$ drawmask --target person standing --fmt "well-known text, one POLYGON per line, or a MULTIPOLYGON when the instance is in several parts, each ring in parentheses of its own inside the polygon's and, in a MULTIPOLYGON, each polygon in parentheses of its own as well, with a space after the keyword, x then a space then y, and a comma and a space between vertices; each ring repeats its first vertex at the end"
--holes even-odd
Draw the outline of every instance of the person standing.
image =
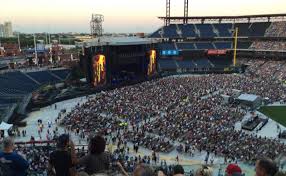
POLYGON ((208 163, 210 152, 208 151, 206 156, 205 159, 205 163, 207 166, 208 163))
POLYGON ((48 172, 51 173, 55 174, 57 176, 75 176, 76 174, 76 172, 74 168, 75 150, 73 142, 70 140, 69 135, 65 134, 63 134, 57 138, 57 149, 50 154, 49 164, 48 168, 48 172))
POLYGON ((11 176, 26 176, 29 165, 29 164, 25 158, 25 157, 19 154, 14 151, 14 142, 12 138, 8 137, 9 138, 4 138, 3 143, 3 150, 4 151, 0 152, 0 175, 11 176))
POLYGON ((152 160, 154 163, 155 165, 157 162, 157 157, 155 151, 153 151, 152 154, 152 160))
POLYGON ((179 156, 177 154, 176 159, 177 164, 179 164, 179 156))

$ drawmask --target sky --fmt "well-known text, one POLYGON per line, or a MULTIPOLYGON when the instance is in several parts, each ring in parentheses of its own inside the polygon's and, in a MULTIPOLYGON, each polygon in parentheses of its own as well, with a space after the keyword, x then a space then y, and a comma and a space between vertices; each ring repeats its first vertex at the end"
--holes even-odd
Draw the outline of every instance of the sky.
MULTIPOLYGON (((26 33, 43 32, 55 33, 60 32, 90 32, 89 22, 91 18, 91 13, 101 14, 105 17, 103 25, 104 32, 114 32, 118 33, 125 32, 152 32, 164 24, 156 17, 161 16, 165 16, 165 0, 1 0, 0 7, 0 23, 7 21, 11 21, 13 25, 13 30, 26 33)), ((189 16, 204 16, 235 15, 267 14, 282 13, 286 13, 286 0, 199 0, 189 0, 189 16)), ((183 16, 183 8, 184 0, 171 0, 171 16, 183 16)))

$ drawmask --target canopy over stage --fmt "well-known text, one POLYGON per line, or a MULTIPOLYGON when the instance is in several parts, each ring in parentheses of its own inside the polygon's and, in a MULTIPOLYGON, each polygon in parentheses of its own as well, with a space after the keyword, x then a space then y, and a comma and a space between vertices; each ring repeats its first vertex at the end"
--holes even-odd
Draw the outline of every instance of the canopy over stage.
POLYGON ((97 46, 107 46, 105 45, 116 46, 133 45, 141 45, 157 43, 158 42, 153 39, 148 38, 130 37, 102 37, 98 38, 92 39, 84 43, 85 48, 86 47, 97 46))

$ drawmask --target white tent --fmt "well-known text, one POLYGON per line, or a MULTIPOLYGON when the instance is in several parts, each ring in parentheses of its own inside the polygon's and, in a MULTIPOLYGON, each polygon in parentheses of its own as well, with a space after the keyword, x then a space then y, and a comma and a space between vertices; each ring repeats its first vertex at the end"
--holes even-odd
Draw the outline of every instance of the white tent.
POLYGON ((262 98, 256 95, 250 94, 242 94, 237 98, 240 103, 253 108, 260 106, 262 102, 261 99, 262 98))
POLYGON ((260 98, 258 96, 251 94, 241 94, 238 98, 239 100, 244 101, 253 102, 258 98, 260 98))
POLYGON ((8 136, 8 130, 12 128, 13 125, 11 124, 6 123, 2 121, 0 125, 0 130, 3 130, 4 132, 4 137, 8 136))

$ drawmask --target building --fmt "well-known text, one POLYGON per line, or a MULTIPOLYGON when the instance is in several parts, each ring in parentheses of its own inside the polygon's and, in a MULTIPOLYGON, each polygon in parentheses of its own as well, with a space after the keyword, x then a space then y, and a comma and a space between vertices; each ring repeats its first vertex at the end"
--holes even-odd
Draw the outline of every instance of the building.
POLYGON ((21 52, 20 51, 18 44, 4 43, 3 45, 5 53, 5 56, 16 56, 20 55, 21 52))
POLYGON ((4 25, 2 24, 0 24, 0 37, 4 37, 4 25))
POLYGON ((3 37, 13 37, 12 23, 10 22, 4 22, 3 29, 3 37))

